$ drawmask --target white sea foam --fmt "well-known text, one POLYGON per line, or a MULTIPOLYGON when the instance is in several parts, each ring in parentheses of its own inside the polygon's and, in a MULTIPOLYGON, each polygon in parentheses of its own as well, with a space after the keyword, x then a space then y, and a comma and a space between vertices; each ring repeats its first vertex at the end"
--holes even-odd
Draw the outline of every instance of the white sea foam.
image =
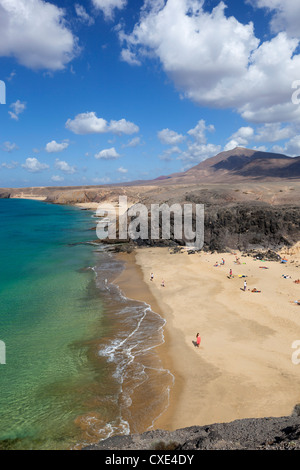
MULTIPOLYGON (((166 322, 158 313, 153 311, 148 303, 126 297, 118 285, 111 282, 109 273, 119 273, 120 263, 115 261, 110 252, 98 255, 106 257, 100 265, 90 268, 94 271, 97 281, 97 285, 108 298, 108 302, 113 301, 113 316, 123 326, 115 333, 118 337, 114 337, 100 347, 98 352, 99 356, 105 357, 109 364, 114 364, 115 369, 113 376, 120 386, 119 393, 119 401, 122 405, 120 410, 122 419, 122 412, 134 405, 132 401, 133 392, 150 379, 147 370, 151 371, 151 378, 157 372, 157 381, 163 375, 168 383, 167 376, 171 381, 164 389, 159 398, 165 397, 166 402, 158 416, 154 417, 149 429, 153 427, 158 418, 165 412, 169 405, 171 390, 174 384, 175 378, 170 370, 159 367, 150 367, 144 364, 145 353, 150 354, 153 360, 156 348, 165 342, 164 329, 166 322)), ((108 423, 105 428, 108 437, 114 434, 116 430, 113 423, 108 423)), ((124 420, 125 434, 130 432, 128 421, 124 420)), ((156 361, 160 364, 158 355, 156 361)))

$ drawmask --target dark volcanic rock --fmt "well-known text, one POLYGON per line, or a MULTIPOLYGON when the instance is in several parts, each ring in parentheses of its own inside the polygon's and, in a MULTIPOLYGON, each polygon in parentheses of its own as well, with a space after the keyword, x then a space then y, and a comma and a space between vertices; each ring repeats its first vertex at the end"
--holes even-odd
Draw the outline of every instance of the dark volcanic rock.
POLYGON ((216 206, 207 207, 205 210, 205 226, 204 247, 212 251, 221 251, 227 248, 239 249, 241 251, 253 248, 276 250, 284 246, 289 246, 295 243, 299 240, 300 218, 300 207, 275 207, 267 204, 259 205, 240 204, 242 205, 228 207, 216 206))
POLYGON ((214 424, 200 427, 194 426, 170 432, 162 430, 149 431, 139 435, 135 434, 127 436, 115 436, 102 441, 95 445, 88 446, 83 450, 237 450, 262 450, 266 449, 275 450, 279 449, 300 450, 300 417, 298 411, 299 405, 292 415, 287 417, 275 418, 246 419, 238 420, 228 423, 214 424))
POLYGON ((11 195, 10 192, 6 191, 0 191, 0 199, 9 199, 11 195))
MULTIPOLYGON (((243 204, 206 204, 204 208, 204 245, 203 249, 206 251, 227 251, 231 249, 236 249, 241 251, 260 250, 266 250, 275 251, 285 246, 290 246, 299 241, 300 233, 300 207, 296 206, 291 207, 287 206, 274 206, 264 203, 245 203, 243 204)), ((145 240, 137 239, 135 244, 139 246, 168 246, 172 247, 185 245, 185 239, 179 240, 174 238, 174 234, 173 221, 171 216, 171 222, 170 239, 162 239, 161 235, 162 229, 162 221, 159 222, 160 228, 160 238, 157 240, 152 240, 149 232, 149 238, 145 240)), ((194 215, 193 222, 193 230, 196 230, 196 220, 194 215)))

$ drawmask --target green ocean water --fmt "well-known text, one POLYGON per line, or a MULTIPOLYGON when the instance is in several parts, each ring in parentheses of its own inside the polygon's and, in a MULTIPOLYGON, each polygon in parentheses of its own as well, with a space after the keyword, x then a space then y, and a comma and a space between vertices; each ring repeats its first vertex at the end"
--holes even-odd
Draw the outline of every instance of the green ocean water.
POLYGON ((50 205, 36 200, 0 200, 0 341, 6 345, 6 364, 0 354, 0 449, 77 449, 114 435, 142 432, 153 427, 155 421, 168 406, 170 393, 175 377, 161 362, 157 349, 164 341, 163 329, 165 322, 147 303, 126 298, 113 281, 123 269, 123 263, 101 247, 83 243, 95 238, 95 232, 90 230, 96 224, 90 212, 66 206, 50 205))
POLYGON ((92 346, 105 332, 102 315, 103 306, 99 294, 94 287, 94 271, 84 268, 94 265, 93 247, 76 243, 92 239, 89 228, 93 226, 90 213, 70 207, 45 204, 37 201, 21 200, 0 200, 0 339, 6 344, 6 364, 0 364, 0 448, 27 449, 67 449, 82 439, 82 428, 76 424, 76 417, 95 412, 95 389, 105 378, 106 368, 90 359, 92 346))

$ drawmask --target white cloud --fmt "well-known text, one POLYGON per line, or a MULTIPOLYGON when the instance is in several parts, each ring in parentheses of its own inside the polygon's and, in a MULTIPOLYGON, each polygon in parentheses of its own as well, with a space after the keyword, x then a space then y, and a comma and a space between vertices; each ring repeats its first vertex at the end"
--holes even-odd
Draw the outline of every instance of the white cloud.
POLYGON ((300 156, 300 135, 296 135, 298 136, 295 136, 287 142, 286 142, 284 146, 273 146, 272 151, 294 157, 296 156, 300 156))
POLYGON ((56 159, 55 164, 55 168, 63 172, 64 173, 69 174, 73 174, 76 172, 76 168, 74 166, 70 166, 66 161, 61 161, 63 160, 56 159))
POLYGON ((139 132, 139 127, 137 126, 133 123, 125 120, 125 119, 118 120, 120 121, 111 120, 109 126, 109 132, 116 134, 120 134, 118 135, 124 134, 128 135, 139 132))
POLYGON ((12 161, 11 163, 7 163, 5 162, 1 164, 1 167, 7 169, 11 170, 12 169, 16 168, 19 164, 18 162, 12 161))
POLYGON ((128 49, 122 49, 121 54, 121 59, 131 65, 135 65, 139 66, 142 64, 140 60, 138 60, 133 52, 128 49))
POLYGON ((158 0, 148 1, 142 11, 140 19, 129 35, 120 29, 119 37, 125 49, 131 52, 131 60, 141 61, 150 56, 159 59, 165 71, 185 97, 202 106, 212 106, 216 108, 232 108, 238 111, 245 120, 252 122, 271 122, 300 121, 300 106, 295 106, 291 101, 292 90, 291 85, 299 75, 300 65, 300 55, 295 53, 298 45, 298 40, 291 37, 285 32, 281 32, 270 40, 262 42, 255 36, 253 23, 243 24, 232 16, 226 18, 225 11, 226 5, 222 2, 209 13, 202 8, 203 3, 196 0, 170 0, 166 2, 158 0))
POLYGON ((122 167, 121 167, 116 170, 120 173, 126 174, 128 171, 129 170, 122 167))
POLYGON ((18 150, 18 146, 14 143, 12 143, 8 141, 5 141, 3 145, 2 150, 9 153, 13 152, 14 150, 18 150))
POLYGON ((249 0, 248 2, 255 6, 260 8, 264 8, 273 13, 270 25, 273 32, 287 31, 290 36, 300 37, 300 32, 299 28, 300 20, 300 3, 296 0, 249 0))
POLYGON ((74 6, 77 15, 81 22, 85 23, 90 26, 91 25, 95 23, 95 22, 94 18, 89 15, 83 6, 79 4, 75 4, 75 8, 74 6))
POLYGON ((76 134, 83 134, 81 135, 96 133, 104 133, 108 132, 107 121, 102 118, 98 118, 95 112, 89 112, 83 113, 77 115, 74 120, 68 119, 66 123, 66 128, 70 130, 76 134))
POLYGON ((59 70, 64 69, 65 65, 70 62, 76 53, 77 45, 77 40, 68 28, 64 17, 65 11, 51 3, 40 0, 0 0, 0 56, 9 57, 15 57, 20 64, 33 69, 38 69, 59 70))
POLYGON ((257 147, 255 146, 254 145, 253 150, 255 150, 263 152, 268 152, 268 150, 266 146, 261 146, 257 147))
POLYGON ((60 182, 64 181, 64 177, 63 177, 59 175, 53 175, 51 178, 52 181, 56 182, 60 182))
POLYGON ((25 164, 22 164, 22 167, 28 171, 32 173, 37 173, 47 169, 49 169, 49 165, 41 163, 35 158, 27 158, 25 164))
POLYGON ((139 131, 139 127, 133 123, 124 119, 117 121, 112 120, 109 124, 105 119, 97 117, 95 112, 88 112, 86 113, 82 113, 77 115, 73 120, 69 119, 67 121, 65 127, 74 133, 83 135, 90 134, 102 134, 110 132, 117 134, 131 134, 135 133, 139 131))
POLYGON ((123 144, 124 149, 126 147, 128 147, 133 148, 138 146, 139 145, 141 141, 140 142, 140 137, 136 137, 132 139, 126 144, 123 144))
POLYGON ((126 6, 127 2, 127 0, 92 0, 93 3, 95 7, 103 11, 104 17, 108 20, 114 19, 113 18, 115 8, 116 9, 122 9, 126 6))
POLYGON ((24 112, 24 111, 26 108, 26 103, 19 100, 15 101, 17 102, 11 104, 10 106, 13 110, 13 112, 9 111, 8 111, 12 119, 17 120, 19 120, 19 115, 24 112))
POLYGON ((188 131, 188 134, 194 138, 198 143, 206 143, 206 131, 213 132, 215 129, 213 125, 206 126, 205 120, 201 119, 203 120, 198 121, 197 125, 192 129, 188 131))
POLYGON ((181 154, 178 159, 195 164, 196 164, 219 153, 221 150, 221 146, 209 143, 207 144, 200 144, 196 142, 194 143, 189 143, 188 149, 181 154))
POLYGON ((211 132, 215 131, 215 127, 212 125, 206 125, 206 121, 202 119, 197 122, 196 126, 188 131, 186 136, 169 129, 164 129, 158 133, 158 137, 163 144, 171 145, 172 147, 164 151, 159 157, 162 160, 168 161, 172 160, 171 155, 178 154, 177 160, 182 160, 190 164, 194 163, 195 164, 212 156, 213 156, 221 150, 221 146, 209 143, 207 143, 206 132, 211 132), (185 141, 186 143, 186 150, 182 151, 177 145, 185 141), (189 135, 192 139, 186 140, 189 135))
POLYGON ((236 140, 232 139, 225 145, 224 150, 225 151, 227 151, 232 150, 239 146, 239 144, 236 140))
POLYGON ((289 126, 282 127, 280 123, 269 123, 257 129, 256 133, 255 140, 259 142, 274 142, 290 138, 295 135, 296 130, 293 126, 287 125, 289 126))
POLYGON ((67 148, 69 145, 70 144, 66 141, 62 142, 63 143, 58 143, 54 140, 46 144, 45 150, 49 153, 55 153, 60 152, 67 148))
MULTIPOLYGON (((236 132, 228 139, 229 141, 224 148, 224 150, 231 150, 239 146, 245 147, 249 146, 251 142, 261 142, 270 143, 278 141, 287 139, 293 137, 297 134, 297 127, 294 125, 287 125, 283 127, 280 123, 268 123, 260 127, 255 130, 250 126, 242 127, 236 132)), ((251 146, 254 150, 257 147, 251 146)), ((265 148, 264 146, 261 148, 265 148)))
POLYGON ((161 142, 161 143, 169 145, 175 145, 181 143, 186 138, 181 134, 179 134, 176 132, 167 128, 162 130, 157 133, 158 137, 161 142))
POLYGON ((172 155, 177 154, 181 154, 182 151, 181 150, 178 146, 174 146, 164 151, 162 155, 159 156, 160 160, 167 161, 171 161, 172 159, 172 155))
POLYGON ((95 158, 98 159, 112 160, 115 159, 119 158, 120 156, 116 151, 114 147, 111 148, 102 150, 97 154, 95 154, 95 158))
POLYGON ((248 127, 242 127, 230 137, 230 140, 226 145, 224 149, 225 151, 235 149, 233 148, 240 147, 247 147, 249 143, 249 141, 253 140, 254 134, 254 130, 252 127, 246 126, 248 127))

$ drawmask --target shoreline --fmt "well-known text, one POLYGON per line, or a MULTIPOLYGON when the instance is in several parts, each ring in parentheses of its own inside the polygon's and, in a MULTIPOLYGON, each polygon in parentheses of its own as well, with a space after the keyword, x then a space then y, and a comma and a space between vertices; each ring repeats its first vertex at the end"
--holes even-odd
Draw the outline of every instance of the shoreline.
POLYGON ((169 345, 171 340, 171 331, 167 328, 168 316, 172 314, 170 309, 166 305, 157 302, 155 297, 149 288, 144 278, 141 266, 137 263, 136 256, 136 250, 130 253, 113 253, 116 258, 124 263, 124 270, 114 279, 113 283, 116 284, 127 298, 146 303, 150 306, 152 311, 158 314, 166 323, 163 328, 164 343, 155 348, 163 367, 171 373, 175 378, 169 397, 166 408, 161 415, 154 417, 154 422, 152 427, 145 426, 145 431, 148 429, 168 429, 171 425, 171 420, 178 397, 181 395, 183 388, 183 378, 178 370, 176 370, 169 345))
POLYGON ((118 254, 125 262, 125 268, 121 276, 115 281, 129 297, 146 302, 167 321, 164 328, 165 342, 157 351, 176 377, 168 408, 155 423, 154 427, 171 431, 189 426, 228 422, 238 419, 289 415, 300 400, 300 379, 297 367, 291 361, 293 341, 300 339, 300 309, 291 303, 300 295, 300 287, 292 282, 300 276, 297 263, 285 265, 275 262, 262 262, 249 257, 241 260, 241 265, 234 265, 234 254, 223 253, 227 266, 213 267, 216 260, 221 260, 222 254, 201 253, 190 256, 186 253, 170 255, 168 248, 155 248, 136 249, 133 255, 118 254), (198 329, 202 338, 199 351, 193 344, 198 329), (246 292, 242 290, 244 279, 240 278, 242 272, 246 272, 248 287, 246 292), (230 266, 234 272, 234 279, 227 279, 230 266), (166 281, 166 288, 160 287, 161 277, 166 281), (150 272, 154 272, 154 283, 149 280, 150 272), (285 279, 281 273, 287 273, 293 279, 285 279), (251 293, 254 287, 262 290, 257 293, 251 293))

